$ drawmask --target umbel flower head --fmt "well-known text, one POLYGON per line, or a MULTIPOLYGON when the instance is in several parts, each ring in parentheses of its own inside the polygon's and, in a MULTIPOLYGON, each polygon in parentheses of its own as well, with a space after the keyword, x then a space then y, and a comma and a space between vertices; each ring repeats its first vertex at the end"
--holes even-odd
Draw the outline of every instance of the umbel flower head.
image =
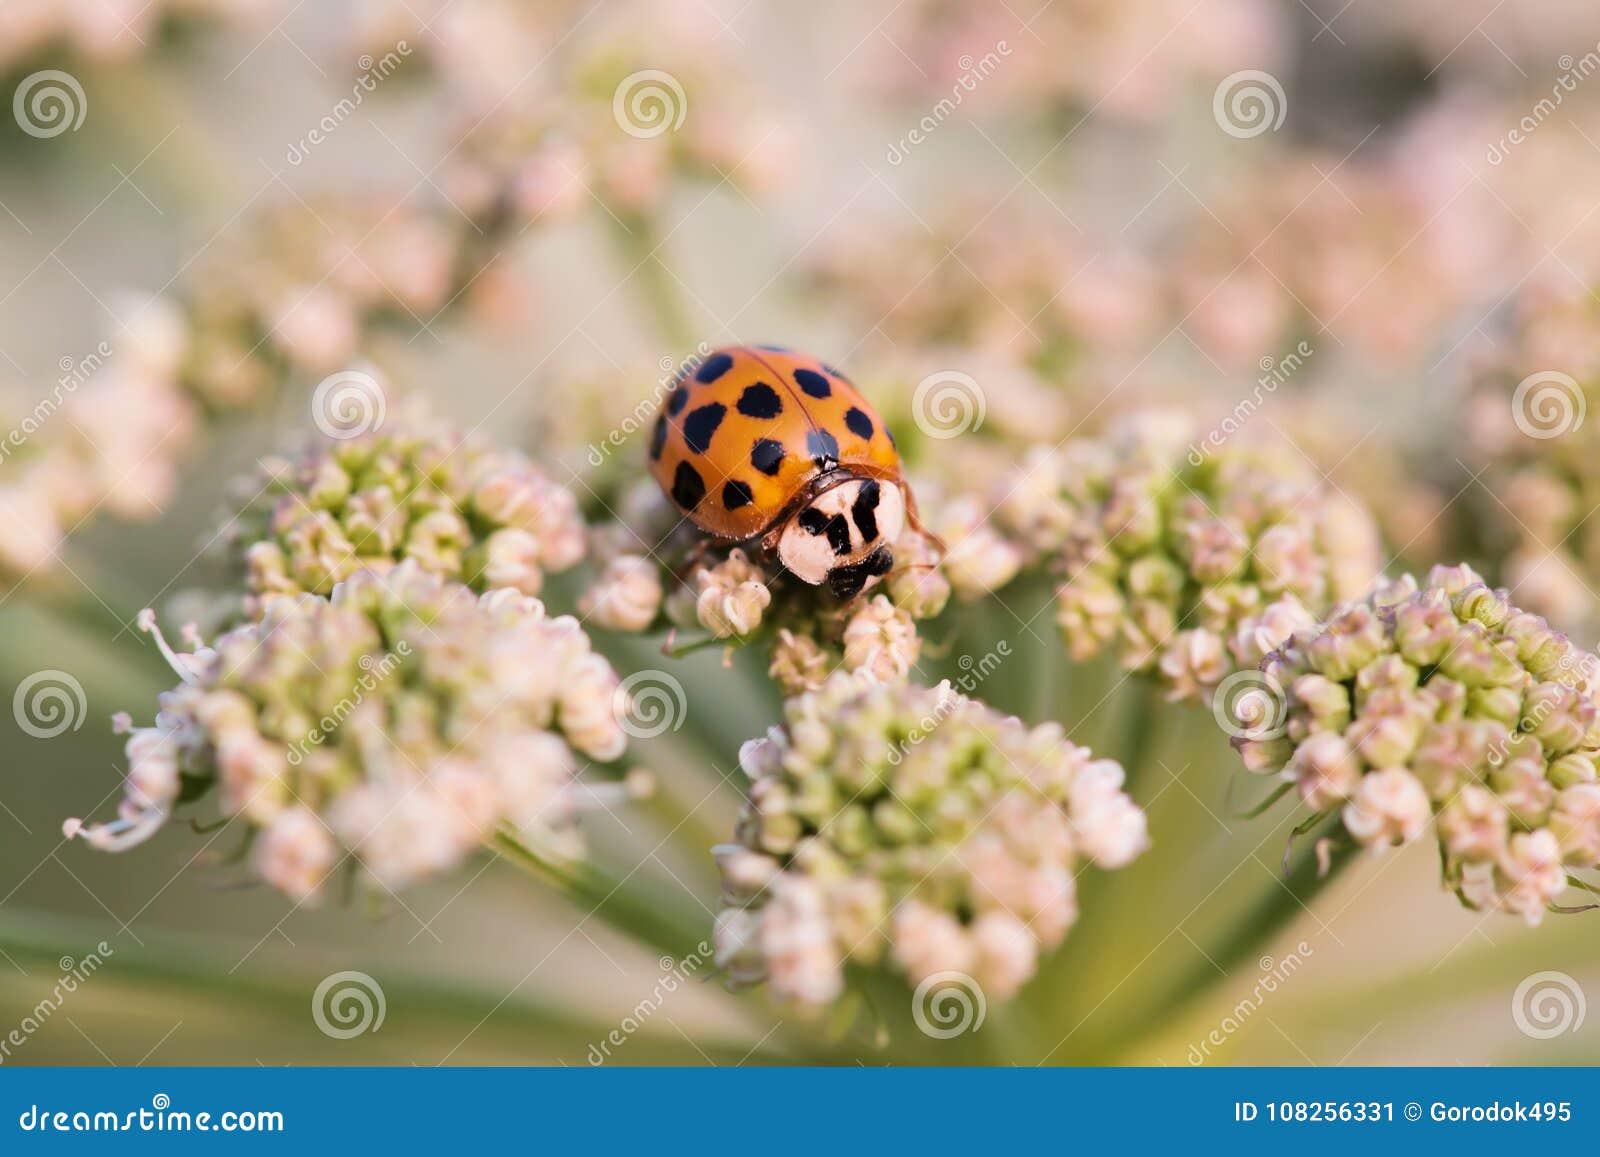
POLYGON ((572 491, 551 480, 520 453, 482 444, 443 424, 413 413, 355 437, 321 439, 295 459, 270 459, 263 475, 249 482, 250 502, 229 522, 226 535, 246 572, 248 614, 269 596, 306 592, 327 596, 337 583, 361 569, 384 570, 408 559, 433 574, 465 582, 478 591, 505 588, 529 595, 539 593, 545 573, 565 570, 580 560, 585 550, 585 527, 572 491))
POLYGON ((307 594, 267 599, 259 619, 178 655, 157 637, 183 682, 162 696, 154 726, 129 730, 127 782, 117 821, 90 826, 72 819, 65 830, 106 851, 141 843, 171 817, 175 807, 215 788, 221 811, 249 828, 254 870, 298 901, 313 898, 341 866, 355 867, 388 890, 449 868, 501 830, 515 835, 534 850, 558 859, 582 854, 578 813, 595 792, 575 780, 584 760, 615 761, 625 750, 617 677, 571 617, 548 618, 540 602, 507 589, 480 596, 407 560, 386 573, 363 569, 336 586, 329 600, 307 594))
POLYGON ((1112 869, 1133 860, 1147 845, 1145 817, 1122 790, 1122 767, 1071 744, 1054 723, 1032 729, 942 685, 932 688, 837 673, 819 689, 787 700, 784 725, 740 751, 752 786, 733 844, 717 848, 725 905, 716 922, 716 955, 737 985, 767 982, 780 997, 814 1009, 842 995, 845 963, 890 966, 916 984, 943 970, 966 973, 994 1000, 1010 996, 1034 973, 1039 956, 1059 943, 1076 917, 1075 876, 1081 860, 1112 869))
POLYGON ((1514 607, 1505 592, 1488 589, 1470 567, 1434 568, 1423 585, 1408 577, 1338 610, 1320 627, 1301 631, 1261 665, 1266 689, 1281 696, 1275 719, 1264 713, 1233 739, 1251 770, 1282 776, 1312 811, 1339 815, 1350 838, 1375 852, 1417 838, 1434 818, 1447 882, 1470 907, 1511 911, 1535 925, 1569 883, 1568 870, 1600 867, 1600 659, 1576 647, 1542 618, 1514 607))
POLYGON ((1032 455, 1012 483, 999 515, 1035 558, 1051 562, 1064 578, 1057 595, 1057 619, 1073 657, 1083 660, 1115 647, 1126 669, 1156 674, 1173 700, 1202 696, 1239 667, 1254 667, 1263 656, 1340 600, 1356 597, 1372 584, 1379 567, 1378 539, 1370 516, 1341 495, 1323 488, 1297 457, 1235 438, 1214 449, 1189 440, 1191 429, 1178 415, 1137 414, 1103 438, 1082 440, 1032 455))

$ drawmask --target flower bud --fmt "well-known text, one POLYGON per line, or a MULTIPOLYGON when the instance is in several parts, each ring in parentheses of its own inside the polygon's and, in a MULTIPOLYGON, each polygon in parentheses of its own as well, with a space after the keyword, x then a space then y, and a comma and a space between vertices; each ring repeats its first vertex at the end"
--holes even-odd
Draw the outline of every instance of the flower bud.
POLYGON ((611 559, 593 585, 579 599, 579 610, 586 618, 605 629, 633 633, 645 631, 654 623, 660 610, 664 594, 657 565, 642 556, 624 554, 611 559))

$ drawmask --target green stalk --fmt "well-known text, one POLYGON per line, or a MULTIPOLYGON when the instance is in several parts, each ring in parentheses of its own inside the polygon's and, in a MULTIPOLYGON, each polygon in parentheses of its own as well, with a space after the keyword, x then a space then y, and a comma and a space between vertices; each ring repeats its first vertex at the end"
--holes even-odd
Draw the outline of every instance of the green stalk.
POLYGON ((1190 970, 1189 978, 1178 986, 1181 994, 1167 1008, 1196 1000, 1232 973, 1235 966, 1259 958, 1263 949, 1337 880, 1345 868, 1356 860, 1359 849, 1355 843, 1347 841, 1336 844, 1332 850, 1326 872, 1321 871, 1315 851, 1303 855, 1276 887, 1258 900, 1237 922, 1220 949, 1210 953, 1217 967, 1202 959, 1190 970))
MULTIPOLYGON (((1097 757, 1115 759, 1122 764, 1125 774, 1125 789, 1138 801, 1150 778, 1148 767, 1156 751, 1159 725, 1156 721, 1165 717, 1159 691, 1153 680, 1141 675, 1131 675, 1121 693, 1119 738, 1113 748, 1095 752, 1097 757)), ((1165 711, 1177 711, 1182 709, 1166 705, 1165 711)))
POLYGON ((493 846, 511 862, 544 883, 554 887, 617 930, 679 960, 698 951, 706 936, 706 928, 694 926, 675 916, 670 905, 658 897, 652 900, 642 895, 630 878, 615 880, 587 864, 561 865, 540 856, 509 833, 497 833, 493 846))
POLYGON ((692 323, 682 298, 681 287, 668 268, 661 253, 660 231, 653 217, 645 214, 630 213, 623 215, 607 212, 613 241, 631 272, 630 278, 638 288, 661 341, 674 350, 687 351, 694 348, 697 329, 692 323))
POLYGON ((1327 871, 1322 873, 1314 850, 1303 854, 1280 882, 1243 912, 1218 947, 1208 948, 1153 999, 1142 1001, 1135 1013, 1121 1018, 1109 1028, 1094 1036, 1092 1048, 1103 1055, 1123 1052, 1130 1043, 1181 1017, 1221 985, 1237 975, 1236 969, 1259 960, 1272 941, 1339 878, 1343 870, 1356 859, 1358 848, 1352 841, 1334 845, 1327 871))
MULTIPOLYGON (((154 1036, 149 1026, 169 1008, 184 1026, 150 1058, 151 1063, 247 1062, 256 1060, 333 1063, 471 1062, 511 1063, 536 1057, 549 1064, 562 1056, 580 1064, 590 1043, 603 1041, 616 1022, 573 1010, 570 1003, 541 997, 499 1000, 500 989, 459 983, 439 985, 392 969, 392 963, 375 959, 365 966, 379 978, 390 1009, 405 1012, 359 1041, 332 1040, 317 1030, 307 1001, 332 963, 328 960, 288 965, 256 962, 234 971, 239 946, 218 937, 142 933, 146 944, 134 945, 95 921, 42 918, 30 913, 9 912, 0 923, 0 954, 27 972, 24 977, 8 963, 0 974, 0 998, 19 1008, 31 1007, 55 982, 64 956, 79 960, 103 938, 113 950, 83 987, 93 1005, 79 1012, 86 1031, 118 1061, 132 1062, 148 1049, 154 1036), (474 1048, 457 1053, 470 1038, 474 1048)), ((613 1063, 729 1064, 782 1058, 768 1046, 751 1055, 746 1041, 697 1038, 693 1049, 663 1022, 632 1038, 612 1059, 613 1063)), ((21 1063, 100 1063, 91 1047, 57 1016, 15 1058, 21 1063)), ((360 960, 354 948, 337 950, 360 960)))

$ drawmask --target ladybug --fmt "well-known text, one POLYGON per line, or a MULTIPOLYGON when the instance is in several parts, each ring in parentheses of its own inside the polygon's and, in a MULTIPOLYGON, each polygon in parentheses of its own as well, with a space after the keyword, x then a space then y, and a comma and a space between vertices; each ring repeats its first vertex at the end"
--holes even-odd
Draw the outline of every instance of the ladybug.
POLYGON ((684 516, 716 542, 751 543, 806 583, 826 586, 842 601, 853 597, 893 568, 892 546, 908 521, 920 530, 894 439, 870 404, 843 374, 818 360, 775 346, 740 346, 717 349, 677 381, 654 425, 649 448, 650 473, 684 516))

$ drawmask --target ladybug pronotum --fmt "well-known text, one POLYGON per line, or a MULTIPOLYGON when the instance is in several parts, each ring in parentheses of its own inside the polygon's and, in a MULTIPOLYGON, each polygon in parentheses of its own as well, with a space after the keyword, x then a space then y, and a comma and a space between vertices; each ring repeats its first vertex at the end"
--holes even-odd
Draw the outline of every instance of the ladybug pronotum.
POLYGON ((892 436, 871 406, 842 373, 816 360, 781 348, 740 346, 715 350, 675 385, 653 427, 649 451, 651 474, 682 513, 712 539, 727 544, 753 542, 795 576, 812 585, 825 585, 840 599, 850 599, 892 569, 892 546, 908 521, 917 527, 915 507, 892 436))

